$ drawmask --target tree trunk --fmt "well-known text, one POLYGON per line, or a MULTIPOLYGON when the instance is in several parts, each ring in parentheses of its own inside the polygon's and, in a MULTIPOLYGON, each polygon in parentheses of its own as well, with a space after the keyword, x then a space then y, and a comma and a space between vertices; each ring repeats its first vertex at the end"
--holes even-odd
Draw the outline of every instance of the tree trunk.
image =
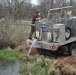
POLYGON ((51 0, 51 10, 53 7, 53 0, 51 0))
POLYGON ((72 0, 70 0, 70 6, 74 5, 72 4, 72 0))

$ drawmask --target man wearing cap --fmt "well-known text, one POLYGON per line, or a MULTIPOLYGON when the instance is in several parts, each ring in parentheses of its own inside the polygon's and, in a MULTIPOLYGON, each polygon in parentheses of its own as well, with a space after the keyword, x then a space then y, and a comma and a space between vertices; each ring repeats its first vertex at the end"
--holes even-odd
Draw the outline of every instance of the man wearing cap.
MULTIPOLYGON (((36 12, 32 19, 31 26, 31 30, 29 36, 30 41, 32 38, 32 36, 35 31, 35 22, 40 20, 41 19, 40 16, 40 12, 36 12)), ((36 37, 35 36, 35 38, 36 38, 36 37)))

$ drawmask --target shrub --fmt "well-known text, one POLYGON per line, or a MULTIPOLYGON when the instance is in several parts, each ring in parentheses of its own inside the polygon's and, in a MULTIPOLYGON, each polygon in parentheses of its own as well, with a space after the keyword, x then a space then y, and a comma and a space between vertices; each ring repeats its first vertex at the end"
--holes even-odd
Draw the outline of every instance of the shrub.
POLYGON ((21 59, 22 58, 22 54, 15 50, 9 48, 5 48, 5 49, 0 50, 0 60, 2 61, 11 62, 15 62, 21 59))

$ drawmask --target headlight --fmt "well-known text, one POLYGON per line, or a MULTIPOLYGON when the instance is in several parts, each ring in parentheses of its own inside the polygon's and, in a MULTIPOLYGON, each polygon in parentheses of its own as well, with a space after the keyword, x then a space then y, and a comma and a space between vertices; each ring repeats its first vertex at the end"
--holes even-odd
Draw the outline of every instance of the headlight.
POLYGON ((39 38, 40 37, 39 32, 40 31, 36 31, 36 37, 39 38))

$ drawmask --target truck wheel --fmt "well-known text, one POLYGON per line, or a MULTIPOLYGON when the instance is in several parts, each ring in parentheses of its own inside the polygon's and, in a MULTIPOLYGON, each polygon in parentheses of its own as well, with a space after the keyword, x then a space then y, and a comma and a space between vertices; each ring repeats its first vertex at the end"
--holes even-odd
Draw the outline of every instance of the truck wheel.
POLYGON ((76 44, 74 43, 70 45, 69 54, 70 55, 75 55, 76 53, 76 44))
POLYGON ((71 36, 71 29, 68 27, 66 27, 65 32, 66 30, 65 36, 66 34, 65 38, 66 36, 66 41, 67 39, 68 41, 71 36))
POLYGON ((68 55, 69 48, 68 45, 63 45, 65 46, 61 46, 59 49, 59 53, 65 54, 68 55))

